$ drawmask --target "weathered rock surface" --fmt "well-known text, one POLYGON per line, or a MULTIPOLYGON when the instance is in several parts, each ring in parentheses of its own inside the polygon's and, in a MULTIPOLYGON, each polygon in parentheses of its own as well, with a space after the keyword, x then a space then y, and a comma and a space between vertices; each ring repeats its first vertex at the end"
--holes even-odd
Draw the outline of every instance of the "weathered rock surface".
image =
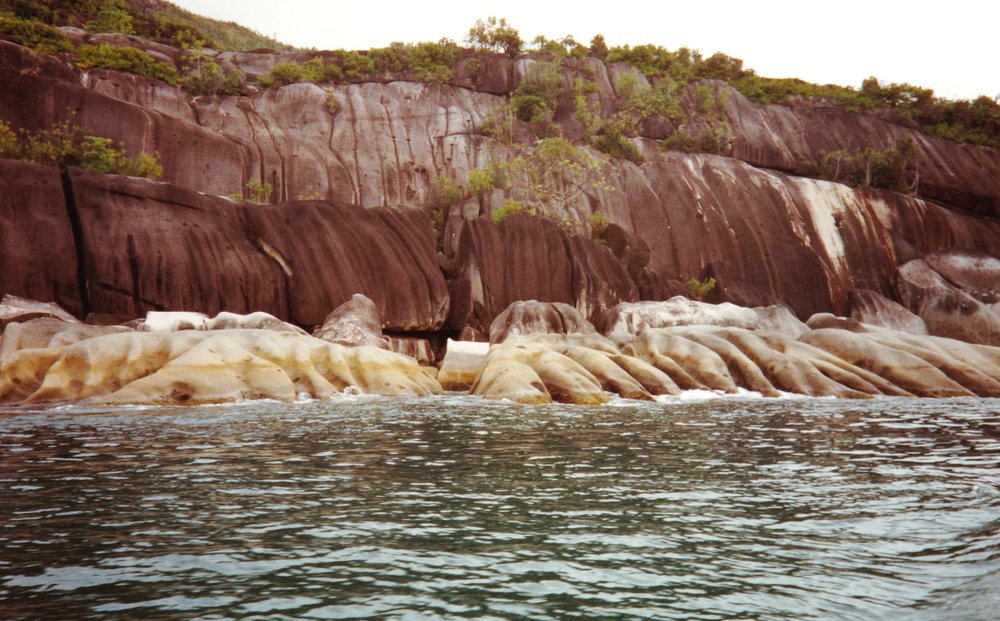
MULTIPOLYGON (((598 210, 610 220, 606 248, 529 217, 510 217, 498 226, 481 217, 504 202, 504 191, 462 201, 451 210, 446 237, 447 282, 438 267, 427 216, 413 208, 426 204, 435 175, 466 181, 469 171, 514 154, 482 135, 483 121, 539 58, 481 57, 477 76, 468 72, 469 53, 461 54, 452 84, 419 84, 393 76, 368 76, 368 82, 324 87, 302 83, 236 97, 189 98, 179 90, 147 78, 107 70, 81 71, 63 61, 0 40, 0 119, 30 131, 68 119, 125 144, 130 153, 158 151, 165 184, 73 172, 64 179, 53 169, 0 161, 0 292, 57 303, 79 318, 92 313, 136 317, 150 310, 264 312, 305 327, 319 324, 329 311, 359 292, 373 300, 391 332, 486 330, 513 301, 529 299, 570 304, 603 330, 605 312, 619 303, 671 297, 688 279, 712 275, 719 281, 711 299, 747 306, 785 305, 802 320, 815 314, 896 316, 888 325, 920 327, 894 307, 872 301, 901 302, 925 321, 930 332, 995 344, 1000 219, 1000 153, 928 136, 892 114, 861 114, 818 102, 760 106, 718 82, 706 85, 728 93, 720 110, 734 132, 730 157, 659 152, 658 139, 677 129, 674 121, 640 123, 637 144, 648 156, 645 165, 606 159, 607 183, 586 192, 563 214, 586 229, 586 216, 598 210), (788 173, 832 150, 888 146, 902 137, 912 137, 920 147, 920 196, 930 200, 803 178, 788 173), (237 204, 210 196, 240 191, 254 177, 273 183, 280 206, 237 204), (901 265, 923 259, 929 273, 901 265), (317 194, 330 202, 297 201, 317 194)), ((617 110, 616 79, 630 68, 568 58, 562 70, 568 84, 586 72, 598 87, 586 97, 606 114, 617 110)), ((320 52, 218 54, 221 66, 261 75, 278 62, 308 60, 320 52)), ((582 135, 571 97, 564 97, 555 117, 566 137, 582 135)), ((142 47, 175 63, 174 52, 123 36, 73 34, 80 37, 142 47)), ((695 132, 706 123, 694 117, 694 91, 705 84, 691 84, 682 96, 686 127, 695 132)))
POLYGON ((313 333, 314 337, 333 343, 349 347, 362 346, 371 346, 383 349, 389 349, 389 341, 382 336, 381 318, 375 304, 368 298, 360 294, 355 294, 352 298, 337 308, 328 315, 321 326, 313 333))
POLYGON ((917 335, 924 335, 928 334, 926 325, 920 317, 910 311, 905 307, 874 292, 866 290, 858 290, 851 293, 851 318, 860 322, 917 335))
POLYGON ((144 320, 138 323, 137 330, 145 332, 174 332, 184 330, 226 330, 247 329, 268 330, 301 334, 307 334, 302 329, 282 321, 273 316, 263 312, 257 312, 245 315, 223 312, 212 318, 202 313, 178 311, 170 312, 148 311, 144 320))
POLYGON ((83 324, 75 320, 69 321, 51 317, 45 317, 10 323, 6 326, 0 339, 0 362, 19 351, 25 349, 52 348, 63 347, 87 339, 108 334, 114 334, 133 331, 128 328, 120 326, 94 326, 83 324))
POLYGON ((78 278, 78 264, 73 230, 58 169, 10 160, 0 159, 0 292, 29 299, 55 303, 75 315, 83 315, 84 311, 78 278))
POLYGON ((23 349, 3 359, 0 368, 0 403, 43 403, 84 400, 94 403, 188 404, 227 402, 242 399, 266 398, 290 401, 304 395, 323 399, 352 386, 366 393, 395 396, 420 396, 440 392, 440 385, 410 358, 371 347, 347 348, 305 335, 269 330, 227 330, 207 331, 187 330, 176 332, 127 332, 90 338, 65 347, 23 349))
POLYGON ((735 135, 731 155, 756 166, 793 172, 799 164, 819 161, 823 153, 869 147, 884 149, 904 137, 911 137, 916 141, 920 154, 920 193, 927 198, 967 210, 993 216, 1000 216, 1000 153, 983 147, 961 145, 922 132, 910 126, 901 118, 892 120, 872 114, 858 114, 838 106, 815 106, 804 103, 796 105, 756 105, 728 86, 719 86, 729 92, 724 113, 735 135))
POLYGON ((621 263, 609 249, 578 235, 568 235, 552 222, 528 216, 516 215, 504 219, 498 226, 483 218, 464 221, 455 260, 460 278, 469 282, 473 316, 470 323, 486 333, 497 317, 514 302, 525 300, 565 304, 573 307, 589 320, 622 301, 638 301, 638 290, 621 263))
POLYGON ((77 319, 68 313, 57 304, 49 302, 40 302, 7 294, 0 301, 0 331, 9 323, 18 322, 22 323, 33 319, 46 318, 53 318, 72 323, 80 323, 77 319))
POLYGON ((73 230, 56 169, 0 160, 0 183, 8 184, 11 192, 0 195, 0 220, 11 226, 0 229, 3 269, 0 273, 4 293, 54 301, 81 317, 91 311, 139 318, 151 310, 195 310, 212 316, 224 311, 244 314, 259 310, 306 327, 320 324, 329 312, 359 292, 375 301, 387 329, 401 331, 438 329, 448 315, 448 288, 437 265, 428 217, 419 210, 370 210, 320 201, 298 202, 280 206, 240 203, 191 191, 175 185, 71 169, 67 177, 79 230, 73 230))
POLYGON ((533 334, 597 334, 594 326, 576 309, 566 304, 541 302, 534 300, 513 302, 494 320, 490 327, 490 340, 492 344, 501 343, 514 336, 533 334))
POLYGON ((706 325, 782 332, 797 335, 809 329, 786 308, 778 306, 751 308, 740 307, 730 303, 710 304, 677 296, 666 301, 654 302, 622 303, 615 307, 609 315, 604 332, 608 334, 629 334, 636 335, 648 328, 660 328, 689 325, 706 325))
POLYGON ((990 345, 1000 345, 1000 316, 989 306, 967 293, 957 288, 930 267, 927 261, 920 259, 906 263, 899 270, 898 286, 903 304, 923 319, 930 334, 975 343, 990 345))

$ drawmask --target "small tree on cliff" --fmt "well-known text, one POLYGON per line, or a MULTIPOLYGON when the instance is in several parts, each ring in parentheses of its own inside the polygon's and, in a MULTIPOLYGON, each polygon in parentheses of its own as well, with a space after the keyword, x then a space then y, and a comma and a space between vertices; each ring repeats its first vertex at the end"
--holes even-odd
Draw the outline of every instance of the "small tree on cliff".
POLYGON ((491 51, 502 52, 510 58, 515 58, 520 54, 523 44, 518 31, 507 23, 505 19, 491 16, 485 22, 480 18, 469 31, 465 42, 480 51, 491 51))

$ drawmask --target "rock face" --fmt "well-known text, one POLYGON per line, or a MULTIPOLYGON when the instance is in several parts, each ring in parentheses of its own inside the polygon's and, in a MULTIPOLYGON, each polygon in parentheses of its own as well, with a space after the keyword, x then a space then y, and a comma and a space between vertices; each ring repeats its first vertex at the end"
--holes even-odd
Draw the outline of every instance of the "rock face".
POLYGON ((213 316, 223 311, 245 314, 259 310, 306 327, 320 324, 329 312, 359 292, 373 298, 387 327, 397 330, 432 330, 441 326, 448 314, 448 288, 437 265, 428 218, 419 210, 368 210, 321 201, 291 203, 280 208, 208 196, 170 184, 71 169, 67 177, 67 191, 79 228, 72 227, 56 169, 0 160, 8 175, 1 178, 11 191, 0 196, 0 217, 12 226, 4 228, 3 264, 13 266, 1 274, 5 293, 54 301, 81 315, 91 312, 140 317, 150 310, 196 310, 213 316), (35 188, 44 188, 44 198, 25 211, 23 201, 35 199, 35 188))
POLYGON ((85 400, 90 403, 193 404, 226 402, 242 399, 265 398, 291 401, 302 395, 324 399, 351 386, 367 393, 394 396, 421 396, 441 391, 440 386, 410 358, 372 347, 347 348, 305 335, 269 330, 188 330, 177 332, 130 332, 103 335, 62 347, 23 349, 0 361, 0 403, 44 403, 85 400))
MULTIPOLYGON (((668 300, 692 278, 718 280, 709 300, 749 307, 785 306, 801 320, 822 312, 919 332, 919 325, 895 303, 921 318, 930 333, 996 344, 1000 298, 1000 152, 936 139, 889 113, 859 113, 820 102, 759 106, 717 81, 691 84, 679 96, 685 119, 645 119, 633 143, 647 155, 644 165, 597 155, 606 181, 588 189, 554 215, 576 233, 547 220, 520 215, 496 224, 485 217, 517 193, 502 189, 458 200, 449 210, 442 257, 437 255, 430 220, 423 210, 438 175, 465 186, 470 171, 517 153, 483 133, 484 121, 525 76, 534 59, 482 55, 474 73, 471 52, 461 53, 450 84, 423 84, 384 74, 326 88, 304 83, 250 92, 246 97, 195 97, 150 78, 106 70, 82 71, 63 61, 0 40, 0 119, 19 129, 42 129, 67 119, 123 144, 131 154, 157 152, 164 171, 161 183, 0 160, 0 293, 57 303, 76 317, 100 314, 137 318, 149 311, 265 313, 310 329, 357 293, 372 299, 387 333, 425 338, 432 331, 487 333, 496 318, 513 302, 528 300, 569 305, 602 329, 618 303, 668 300), (799 177, 795 171, 836 149, 884 148, 907 136, 920 148, 918 197, 799 177), (717 115, 728 122, 734 136, 726 157, 661 151, 659 141, 682 125, 695 133, 708 125, 697 113, 697 90, 706 86, 719 93, 717 115), (219 198, 244 189, 251 178, 273 183, 275 206, 219 198), (590 239, 588 217, 597 211, 609 221, 602 245, 590 239)), ((561 70, 567 84, 582 76, 597 85, 586 99, 606 116, 620 109, 616 79, 631 68, 568 58, 561 70)), ((260 76, 280 61, 302 62, 322 53, 260 53, 217 54, 219 65, 260 76)), ((575 98, 563 97, 554 117, 564 137, 579 138, 584 128, 574 116, 575 98)), ((73 35, 144 48, 174 63, 171 51, 123 36, 73 35)), ((527 127, 517 123, 511 133, 523 139, 527 127)))
POLYGON ((900 268, 898 285, 903 303, 919 315, 925 323, 930 334, 988 345, 1000 345, 1000 316, 989 306, 968 293, 954 286, 930 267, 927 261, 919 259, 907 263, 900 268))
POLYGON ((59 172, 56 168, 0 159, 0 273, 0 292, 28 299, 53 302, 75 315, 82 316, 86 313, 81 299, 77 255, 73 229, 64 196, 63 187, 59 172))

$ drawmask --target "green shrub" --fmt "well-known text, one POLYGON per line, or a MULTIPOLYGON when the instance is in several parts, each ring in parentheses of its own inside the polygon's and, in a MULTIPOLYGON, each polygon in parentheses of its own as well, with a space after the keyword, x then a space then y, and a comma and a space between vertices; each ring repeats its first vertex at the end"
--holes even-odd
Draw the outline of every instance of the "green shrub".
POLYGON ((449 208, 461 200, 465 192, 457 185, 453 179, 447 177, 435 176, 431 181, 429 194, 425 204, 425 209, 430 217, 438 251, 444 251, 444 234, 447 221, 449 208))
POLYGON ((132 15, 128 12, 126 3, 122 0, 105 0, 98 11, 95 19, 86 23, 86 31, 92 33, 112 33, 135 34, 132 15))
POLYGON ((592 142, 595 149, 613 158, 627 160, 639 165, 645 163, 645 158, 639 149, 626 137, 619 131, 615 130, 612 124, 605 131, 594 138, 592 142))
POLYGON ((221 70, 213 58, 199 56, 187 62, 194 62, 194 67, 189 69, 190 73, 181 80, 185 90, 196 96, 203 95, 216 95, 222 90, 225 81, 221 70))
POLYGON ((465 40, 469 45, 480 51, 489 51, 502 52, 509 58, 515 58, 520 54, 523 44, 518 32, 515 28, 509 26, 504 18, 497 19, 491 16, 485 22, 480 18, 470 29, 465 40))
POLYGON ((728 155, 733 137, 731 128, 727 120, 723 119, 721 122, 704 130, 698 135, 694 135, 684 128, 678 130, 662 142, 661 147, 665 150, 678 150, 691 153, 696 152, 718 155, 728 155))
POLYGON ((801 166, 796 172, 802 175, 840 182, 844 182, 887 190, 906 193, 915 193, 918 180, 917 162, 919 158, 919 149, 911 137, 904 137, 885 149, 876 149, 872 148, 836 151, 822 154, 818 161, 801 166))
POLYGON ((41 52, 50 54, 72 51, 72 45, 68 38, 57 28, 40 22, 7 17, 0 17, 0 37, 10 40, 17 44, 35 49, 41 52))
POLYGON ((696 279, 692 279, 687 282, 688 291, 691 298, 696 300, 700 300, 709 295, 714 289, 717 283, 716 279, 713 276, 703 281, 696 279))
POLYGON ((282 62, 273 66, 270 70, 268 76, 259 76, 257 79, 258 84, 265 88, 269 88, 277 86, 281 86, 303 81, 303 75, 302 68, 297 64, 290 62, 282 62))
POLYGON ((15 134, 8 124, 0 122, 0 157, 22 160, 44 165, 63 167, 77 166, 104 173, 151 178, 155 179, 162 175, 162 168, 158 163, 155 155, 140 153, 135 159, 128 156, 123 145, 110 139, 97 136, 68 122, 54 125, 46 130, 25 131, 15 134))
POLYGON ((297 194, 297 200, 304 201, 314 201, 322 199, 323 197, 319 190, 315 188, 311 183, 307 187, 304 193, 297 194))
POLYGON ((0 121, 0 159, 20 159, 21 155, 21 146, 17 135, 6 122, 0 121))
POLYGON ((591 39, 589 50, 590 55, 602 61, 606 59, 609 51, 602 34, 597 34, 591 39))
POLYGON ((174 68, 162 62, 157 61, 145 51, 129 47, 116 47, 106 44, 102 44, 98 46, 82 45, 76 51, 74 57, 74 63, 81 68, 97 68, 124 71, 156 78, 174 86, 178 84, 178 73, 174 68))
POLYGON ((506 105, 498 106, 489 111, 483 121, 482 126, 482 132, 487 136, 509 145, 514 145, 513 131, 516 118, 515 109, 510 101, 506 105))
POLYGON ((559 98, 565 91, 565 82, 557 66, 552 63, 543 61, 534 61, 528 68, 525 76, 511 95, 511 103, 518 119, 527 122, 546 114, 554 114, 559 98))
MULTIPOLYGON (((507 198, 501 207, 500 207, 492 211, 491 217, 494 224, 498 224, 505 220, 509 216, 516 214, 526 213, 524 205, 521 201, 510 198, 507 198)), ((527 213, 533 213, 532 211, 528 211, 527 213)))
POLYGON ((221 90, 224 95, 237 96, 241 94, 246 80, 246 76, 244 72, 238 69, 232 69, 227 73, 222 85, 221 90))
POLYGON ((605 234, 610 222, 604 215, 597 211, 595 211, 588 217, 588 223, 590 226, 592 239, 601 243, 604 243, 605 239, 605 234))
POLYGON ((252 178, 246 183, 247 200, 260 203, 268 203, 272 202, 274 188, 272 184, 268 182, 264 182, 258 178, 252 178))
POLYGON ((469 59, 466 69, 468 75, 474 84, 477 82, 479 73, 481 68, 481 62, 479 58, 475 57, 469 59))

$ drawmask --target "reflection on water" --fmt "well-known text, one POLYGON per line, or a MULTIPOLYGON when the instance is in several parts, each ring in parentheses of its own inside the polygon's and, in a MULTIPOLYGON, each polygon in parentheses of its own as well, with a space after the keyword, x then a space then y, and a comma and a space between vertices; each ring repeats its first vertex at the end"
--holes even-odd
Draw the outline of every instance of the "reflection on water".
POLYGON ((0 617, 15 619, 866 619, 996 619, 1000 593, 1000 401, 879 399, 868 402, 727 399, 651 404, 617 403, 612 407, 512 406, 453 396, 444 400, 345 399, 341 401, 171 409, 15 411, 0 420, 0 617))

